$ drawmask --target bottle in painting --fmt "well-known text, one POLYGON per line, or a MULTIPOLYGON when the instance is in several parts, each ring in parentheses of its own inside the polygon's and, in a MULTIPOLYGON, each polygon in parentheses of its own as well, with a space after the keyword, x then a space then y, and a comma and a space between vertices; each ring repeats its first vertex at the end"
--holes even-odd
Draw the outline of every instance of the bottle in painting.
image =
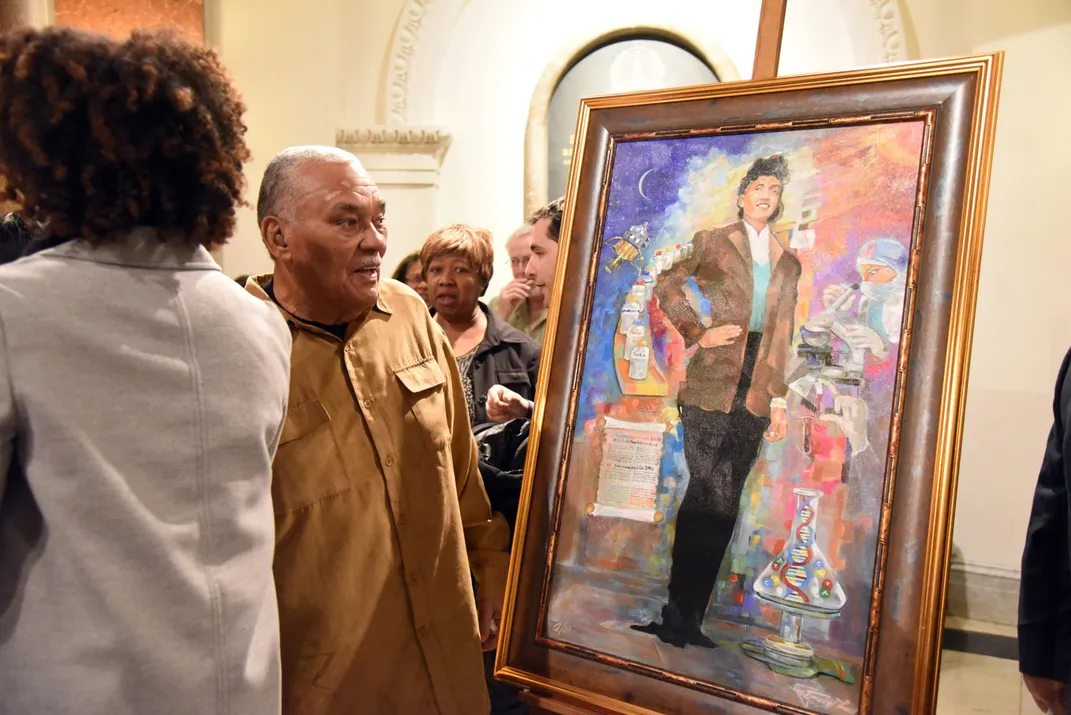
POLYGON ((637 280, 631 288, 627 300, 633 302, 642 304, 646 302, 647 296, 647 290, 643 280, 637 280))
POLYGON ((653 272, 649 268, 644 274, 642 279, 646 289, 646 298, 645 303, 650 300, 653 294, 656 283, 656 278, 653 272))
POLYGON ((639 321, 640 309, 640 304, 629 299, 624 305, 620 313, 618 331, 621 334, 626 335, 631 327, 639 321))
POLYGON ((645 339, 646 335, 645 327, 642 323, 638 322, 630 326, 626 334, 625 346, 622 357, 629 359, 634 349, 640 341, 645 339))
POLYGON ((641 381, 647 378, 649 369, 650 351, 646 340, 641 338, 637 343, 636 347, 632 351, 629 358, 629 378, 636 381, 641 381))

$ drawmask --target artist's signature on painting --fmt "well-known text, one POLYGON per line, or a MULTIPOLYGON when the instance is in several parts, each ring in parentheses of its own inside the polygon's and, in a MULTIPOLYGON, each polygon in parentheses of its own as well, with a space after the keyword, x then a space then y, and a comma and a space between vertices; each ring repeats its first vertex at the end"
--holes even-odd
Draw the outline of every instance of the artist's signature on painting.
POLYGON ((804 706, 815 709, 822 709, 828 712, 837 711, 853 713, 855 709, 848 700, 832 696, 814 685, 803 683, 795 684, 793 689, 796 695, 804 706))
POLYGON ((551 629, 552 633, 557 636, 562 636, 569 633, 571 630, 571 625, 567 622, 557 622, 552 624, 551 629))

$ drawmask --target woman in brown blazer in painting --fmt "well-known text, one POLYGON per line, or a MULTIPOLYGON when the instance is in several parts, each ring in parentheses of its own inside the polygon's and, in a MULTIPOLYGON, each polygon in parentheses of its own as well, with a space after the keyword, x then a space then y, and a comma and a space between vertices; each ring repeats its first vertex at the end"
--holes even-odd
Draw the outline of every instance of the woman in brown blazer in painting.
POLYGON ((786 427, 785 372, 790 353, 801 264, 783 235, 774 233, 769 226, 782 214, 781 193, 790 176, 783 156, 773 156, 755 160, 738 187, 739 222, 694 234, 692 256, 674 265, 655 289, 661 308, 689 346, 697 345, 678 396, 685 456, 690 477, 677 517, 667 604, 662 611, 662 621, 633 628, 656 635, 664 642, 681 647, 688 645, 716 647, 700 628, 723 559, 731 541, 744 483, 757 457, 763 436, 774 442, 784 437, 786 427), (710 305, 709 320, 700 317, 687 299, 683 287, 691 278, 710 305))

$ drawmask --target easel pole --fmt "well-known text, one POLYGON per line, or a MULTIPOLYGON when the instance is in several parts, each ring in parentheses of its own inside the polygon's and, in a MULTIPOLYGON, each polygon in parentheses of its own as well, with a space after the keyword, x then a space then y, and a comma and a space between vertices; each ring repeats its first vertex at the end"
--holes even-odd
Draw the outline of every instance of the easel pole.
POLYGON ((752 79, 756 80, 767 79, 772 79, 777 76, 786 12, 787 0, 763 0, 761 6, 752 79))

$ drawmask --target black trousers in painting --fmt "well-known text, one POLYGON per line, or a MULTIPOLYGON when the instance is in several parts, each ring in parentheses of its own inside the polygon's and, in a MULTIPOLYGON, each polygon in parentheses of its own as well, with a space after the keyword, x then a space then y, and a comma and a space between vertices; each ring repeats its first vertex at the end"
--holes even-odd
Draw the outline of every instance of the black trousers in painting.
POLYGON ((690 478, 677 515, 669 584, 669 602, 662 610, 662 623, 636 628, 657 635, 666 642, 681 646, 689 644, 713 647, 713 643, 699 631, 722 562, 730 544, 738 515, 741 496, 748 475, 757 457, 769 419, 751 414, 745 407, 762 333, 749 333, 741 377, 730 412, 707 411, 693 405, 680 405, 684 452, 690 478))

